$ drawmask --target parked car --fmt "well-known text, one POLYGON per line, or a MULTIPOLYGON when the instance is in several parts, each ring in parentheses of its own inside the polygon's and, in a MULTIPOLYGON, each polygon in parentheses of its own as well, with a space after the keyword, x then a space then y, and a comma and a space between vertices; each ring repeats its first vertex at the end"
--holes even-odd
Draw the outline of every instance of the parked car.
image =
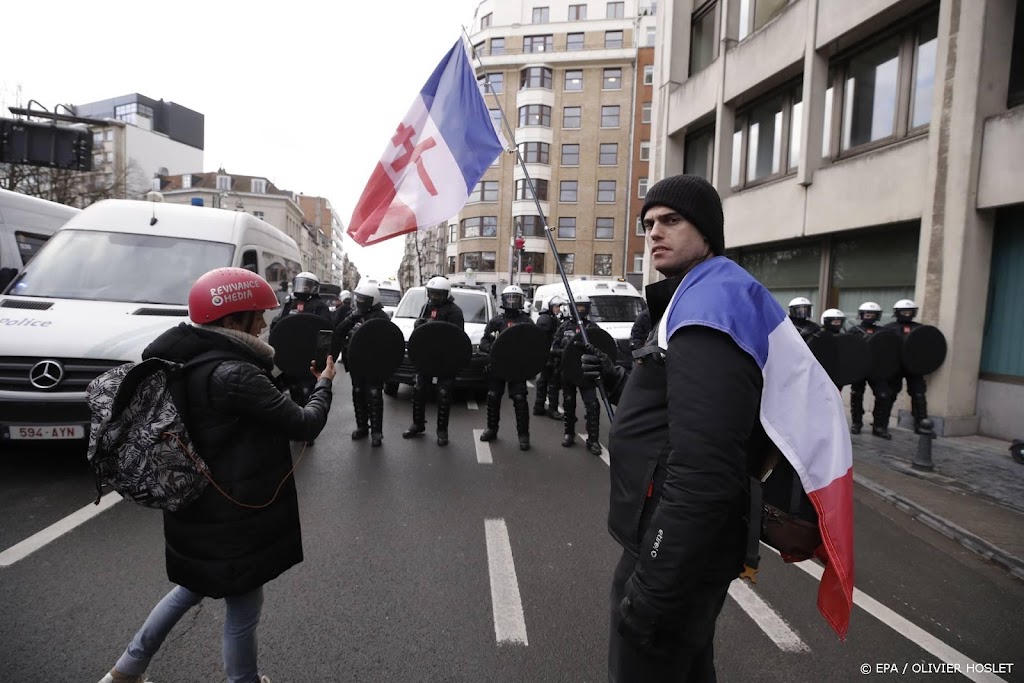
MULTIPOLYGON (((487 291, 453 285, 451 292, 455 302, 463 312, 465 323, 465 330, 471 341, 473 353, 470 364, 460 372, 455 379, 455 387, 466 388, 476 391, 486 390, 487 379, 485 370, 488 355, 479 353, 479 344, 488 321, 497 314, 494 301, 487 291)), ((402 331, 407 345, 414 328, 414 324, 426 302, 426 287, 413 287, 406 291, 396 309, 392 320, 402 331)), ((412 385, 415 381, 415 370, 407 354, 402 364, 389 381, 385 383, 385 392, 391 395, 396 394, 399 384, 412 385)))

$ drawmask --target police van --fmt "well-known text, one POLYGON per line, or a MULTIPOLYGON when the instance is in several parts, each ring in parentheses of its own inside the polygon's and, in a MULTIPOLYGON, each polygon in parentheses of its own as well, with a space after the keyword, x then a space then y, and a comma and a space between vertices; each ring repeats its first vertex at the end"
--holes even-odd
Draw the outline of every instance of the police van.
POLYGON ((392 318, 402 298, 402 291, 400 286, 396 279, 362 277, 359 283, 360 285, 365 283, 376 285, 380 292, 380 301, 383 307, 383 311, 392 318))
POLYGON ((0 189, 0 291, 24 268, 35 254, 60 227, 82 210, 76 208, 6 190, 0 189))
MULTIPOLYGON (((581 294, 587 295, 591 301, 591 312, 590 319, 615 339, 619 352, 618 362, 627 365, 631 363, 631 354, 629 340, 633 324, 638 316, 647 309, 646 302, 634 286, 623 280, 586 280, 576 279, 568 282, 574 296, 581 294)), ((535 321, 540 312, 545 310, 551 298, 557 295, 568 303, 571 299, 567 295, 564 286, 561 282, 539 286, 534 292, 531 315, 535 321)))
MULTIPOLYGON (((94 377, 124 362, 139 361, 144 348, 163 331, 187 319, 187 297, 192 284, 201 274, 218 267, 237 266, 257 272, 278 289, 302 269, 297 243, 278 229, 246 213, 176 204, 108 199, 88 207, 60 228, 0 296, 0 444, 23 440, 78 439, 85 437, 90 417, 84 389, 94 377)), ((275 313, 267 312, 268 323, 275 313)))

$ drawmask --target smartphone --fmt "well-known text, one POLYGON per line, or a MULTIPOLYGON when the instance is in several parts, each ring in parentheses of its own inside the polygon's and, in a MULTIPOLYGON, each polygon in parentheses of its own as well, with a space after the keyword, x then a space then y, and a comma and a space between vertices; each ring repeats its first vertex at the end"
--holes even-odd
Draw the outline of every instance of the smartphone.
POLYGON ((323 371, 326 366, 326 360, 331 351, 331 347, 333 336, 333 330, 322 330, 317 333, 315 355, 316 371, 323 371))

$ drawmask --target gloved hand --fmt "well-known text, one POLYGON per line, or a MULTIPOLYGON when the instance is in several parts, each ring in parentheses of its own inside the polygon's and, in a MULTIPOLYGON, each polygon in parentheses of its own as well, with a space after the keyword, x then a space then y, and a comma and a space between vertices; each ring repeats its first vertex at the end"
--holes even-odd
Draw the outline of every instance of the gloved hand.
POLYGON ((616 367, 612 359, 602 351, 591 344, 583 344, 580 342, 576 342, 583 350, 583 354, 581 357, 581 364, 583 376, 596 384, 604 378, 611 377, 617 377, 616 367))
POLYGON ((663 652, 664 644, 657 643, 657 636, 659 616, 657 611, 642 595, 636 588, 636 575, 634 574, 627 581, 625 585, 625 595, 621 601, 618 608, 621 619, 617 629, 620 635, 638 649, 655 654, 668 654, 663 652))

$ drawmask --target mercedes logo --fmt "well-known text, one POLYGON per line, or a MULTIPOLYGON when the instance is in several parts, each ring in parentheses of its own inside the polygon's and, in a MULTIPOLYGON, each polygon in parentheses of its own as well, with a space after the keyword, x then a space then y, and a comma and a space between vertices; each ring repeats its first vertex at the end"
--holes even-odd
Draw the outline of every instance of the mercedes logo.
POLYGON ((56 360, 48 359, 36 363, 31 369, 29 373, 29 378, 30 382, 35 388, 45 390, 54 388, 60 383, 64 375, 64 369, 61 363, 56 360))

